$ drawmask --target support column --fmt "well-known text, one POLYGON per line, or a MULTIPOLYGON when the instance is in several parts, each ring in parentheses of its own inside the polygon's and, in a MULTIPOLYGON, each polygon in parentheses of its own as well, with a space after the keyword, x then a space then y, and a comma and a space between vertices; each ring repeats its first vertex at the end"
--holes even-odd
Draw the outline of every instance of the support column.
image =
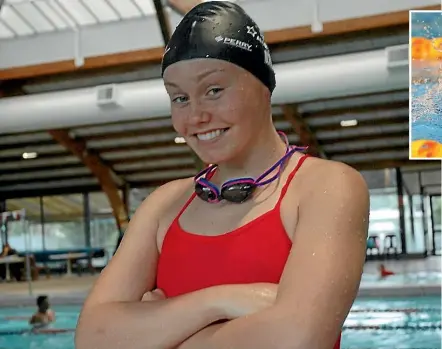
MULTIPOLYGON (((84 192, 83 195, 83 222, 84 226, 85 242, 86 247, 89 249, 91 248, 91 222, 90 201, 89 192, 84 192)), ((92 267, 92 258, 91 253, 89 250, 88 257, 88 266, 90 270, 92 267)))
MULTIPOLYGON (((0 236, 2 244, 2 245, 7 243, 7 225, 6 221, 4 222, 3 223, 3 219, 1 219, 0 222, 0 236)), ((2 217, 1 214, 1 213, 6 212, 6 200, 0 200, 0 217, 2 217)))
POLYGON ((40 221, 42 240, 42 249, 43 251, 46 250, 45 235, 45 218, 44 201, 42 196, 39 197, 40 215, 40 221))
POLYGON ((425 204, 424 199, 425 195, 424 188, 422 182, 422 176, 421 172, 418 172, 418 180, 420 199, 420 204, 422 215, 423 234, 424 238, 425 256, 428 256, 429 249, 428 246, 428 230, 426 212, 425 204))
POLYGON ((431 227, 432 245, 431 255, 436 255, 435 233, 434 214, 433 200, 433 196, 431 194, 429 198, 430 200, 430 211, 431 227))
POLYGON ((409 206, 410 215, 410 219, 411 235, 414 241, 416 239, 415 232, 414 218, 413 217, 414 213, 413 200, 413 196, 409 194, 408 196, 409 206))
POLYGON ((407 253, 406 241, 405 230, 405 217, 404 204, 403 195, 404 197, 403 188, 403 181, 402 174, 400 168, 395 168, 396 175, 397 195, 398 199, 399 221, 399 225, 401 244, 401 254, 404 255, 407 253))

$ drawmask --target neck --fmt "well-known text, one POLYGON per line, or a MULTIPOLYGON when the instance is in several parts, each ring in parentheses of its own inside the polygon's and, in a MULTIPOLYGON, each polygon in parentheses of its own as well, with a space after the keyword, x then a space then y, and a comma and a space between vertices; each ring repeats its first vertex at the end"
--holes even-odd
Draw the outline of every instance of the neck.
POLYGON ((225 163, 219 164, 216 174, 217 180, 222 183, 232 178, 247 177, 257 178, 283 157, 286 151, 286 145, 280 136, 272 126, 269 131, 258 134, 255 139, 261 140, 249 148, 247 153, 242 154, 232 161, 225 163))

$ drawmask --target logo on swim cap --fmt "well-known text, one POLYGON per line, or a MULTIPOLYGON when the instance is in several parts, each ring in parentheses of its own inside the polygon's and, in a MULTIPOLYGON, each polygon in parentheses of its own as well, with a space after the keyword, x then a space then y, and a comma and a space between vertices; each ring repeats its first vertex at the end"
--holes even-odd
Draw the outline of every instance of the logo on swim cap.
POLYGON ((257 32, 254 26, 247 26, 247 34, 250 34, 254 39, 255 37, 257 33, 257 32))
POLYGON ((224 44, 227 45, 233 46, 247 51, 252 52, 252 45, 239 40, 227 37, 220 36, 216 36, 215 39, 216 41, 224 44))
POLYGON ((273 65, 268 45, 265 43, 264 38, 261 32, 256 30, 255 26, 246 26, 247 30, 247 34, 251 35, 251 36, 259 42, 264 48, 264 63, 270 67, 274 66, 273 65))
POLYGON ((255 26, 246 26, 247 30, 247 34, 251 35, 254 38, 262 45, 264 46, 264 48, 268 50, 269 49, 267 45, 264 40, 264 37, 261 32, 256 30, 255 26))

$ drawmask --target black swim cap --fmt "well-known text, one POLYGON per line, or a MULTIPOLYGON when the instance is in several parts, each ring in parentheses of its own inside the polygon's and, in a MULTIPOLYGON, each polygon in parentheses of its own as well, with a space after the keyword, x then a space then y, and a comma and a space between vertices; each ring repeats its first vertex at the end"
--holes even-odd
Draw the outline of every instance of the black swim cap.
POLYGON ((225 1, 211 1, 199 4, 186 14, 175 30, 166 48, 162 63, 162 76, 168 66, 180 61, 198 58, 208 58, 224 60, 239 66, 251 73, 273 92, 276 83, 269 49, 257 25, 245 12, 241 7, 233 3, 225 1))

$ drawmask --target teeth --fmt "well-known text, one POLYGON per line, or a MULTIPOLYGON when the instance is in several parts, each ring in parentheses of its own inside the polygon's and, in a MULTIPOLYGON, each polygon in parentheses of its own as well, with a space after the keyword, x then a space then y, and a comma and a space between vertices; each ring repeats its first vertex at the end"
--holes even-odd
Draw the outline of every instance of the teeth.
POLYGON ((219 136, 223 133, 225 132, 225 130, 219 129, 207 133, 201 134, 197 134, 197 138, 204 141, 211 140, 219 136))

